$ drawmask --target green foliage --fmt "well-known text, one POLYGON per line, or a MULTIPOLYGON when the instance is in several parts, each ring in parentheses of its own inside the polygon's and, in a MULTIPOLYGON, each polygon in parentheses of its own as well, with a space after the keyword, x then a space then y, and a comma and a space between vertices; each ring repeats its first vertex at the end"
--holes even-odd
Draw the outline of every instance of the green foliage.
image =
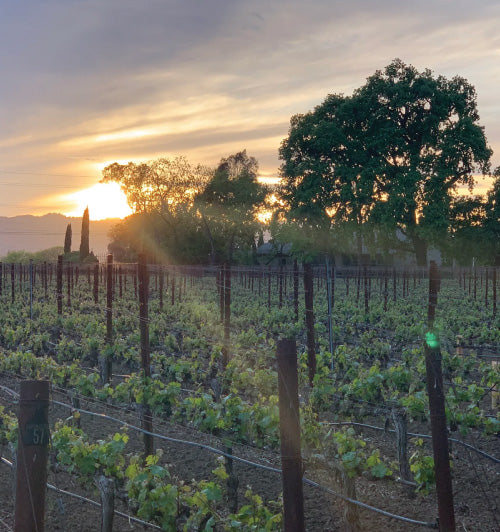
POLYGON ((232 261, 235 250, 238 246, 250 249, 255 245, 255 239, 259 226, 255 216, 258 210, 263 207, 267 192, 266 187, 259 183, 257 179, 258 166, 255 158, 248 156, 244 150, 221 160, 211 179, 202 192, 197 195, 195 202, 203 220, 203 227, 211 246, 211 260, 232 261))
POLYGON ((175 530, 176 520, 179 513, 180 499, 184 487, 169 482, 171 477, 168 469, 158 464, 159 454, 147 457, 144 466, 139 456, 132 457, 125 473, 127 479, 126 488, 131 507, 136 510, 138 517, 157 524, 165 530, 175 530))
POLYGON ((414 438, 412 441, 416 447, 416 449, 410 457, 410 469, 414 476, 415 481, 418 485, 417 490, 423 494, 428 494, 430 490, 435 484, 434 462, 433 458, 425 453, 423 447, 424 443, 421 438, 414 438))
POLYGON ((349 477, 354 477, 360 474, 363 470, 369 471, 374 478, 381 478, 392 475, 392 471, 382 462, 379 450, 373 450, 369 455, 365 450, 367 443, 362 439, 356 438, 355 430, 351 427, 335 432, 329 432, 327 436, 330 446, 333 450, 334 455, 340 462, 341 466, 349 477))
POLYGON ((0 448, 10 443, 17 445, 18 429, 18 424, 16 416, 6 412, 4 407, 0 405, 0 448))
POLYGON ((87 436, 80 429, 65 425, 59 422, 52 433, 51 440, 52 449, 55 453, 57 461, 64 466, 71 472, 78 471, 86 482, 93 481, 95 475, 99 473, 119 479, 123 479, 125 460, 123 452, 129 437, 123 433, 117 433, 108 440, 90 443, 87 436))
POLYGON ((64 250, 63 247, 52 247, 38 252, 16 251, 10 251, 6 256, 1 259, 3 263, 18 264, 28 264, 32 259, 34 263, 52 262, 56 262, 58 255, 62 254, 64 250))
POLYGON ((245 490, 245 497, 249 502, 241 507, 237 513, 229 516, 224 530, 228 532, 250 531, 261 532, 270 532, 282 530, 283 518, 281 507, 281 503, 272 501, 266 506, 260 496, 253 493, 251 489, 245 490))
POLYGON ((288 219, 313 227, 327 228, 331 225, 354 224, 359 249, 362 241, 361 230, 371 231, 369 240, 376 241, 379 248, 401 246, 394 229, 399 228, 407 237, 417 257, 418 264, 425 264, 427 243, 445 238, 450 222, 450 203, 458 185, 474 186, 474 171, 488 172, 491 153, 478 120, 475 89, 464 79, 459 77, 448 80, 442 76, 434 77, 429 69, 421 72, 397 58, 382 71, 376 71, 351 97, 331 94, 311 112, 293 116, 288 137, 283 141, 280 149, 282 182, 279 193, 286 204, 288 219))

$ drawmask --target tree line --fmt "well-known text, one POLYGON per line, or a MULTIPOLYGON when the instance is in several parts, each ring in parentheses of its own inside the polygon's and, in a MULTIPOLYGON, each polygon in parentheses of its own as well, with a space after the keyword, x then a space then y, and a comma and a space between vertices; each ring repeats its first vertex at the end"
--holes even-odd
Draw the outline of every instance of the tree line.
POLYGON ((292 243, 295 253, 386 257, 393 253, 412 252, 418 265, 426 265, 429 247, 438 248, 444 257, 469 265, 472 259, 485 264, 493 264, 500 254, 500 168, 491 170, 492 152, 480 123, 475 88, 459 75, 449 80, 426 69, 422 72, 396 58, 383 71, 377 71, 350 96, 331 94, 310 112, 291 117, 289 133, 279 148, 281 181, 276 187, 266 187, 258 181, 258 162, 244 150, 222 159, 216 168, 190 164, 184 157, 161 158, 145 163, 112 164, 104 168, 102 182, 118 182, 135 213, 112 229, 110 249, 118 261, 135 260, 138 252, 150 253, 153 259, 175 263, 194 263, 255 260, 257 247, 267 229, 275 243, 292 243), (473 195, 478 174, 492 177, 492 187, 485 196, 473 195), (459 187, 468 187, 469 195, 458 194, 459 187), (264 212, 271 222, 262 222, 264 212))

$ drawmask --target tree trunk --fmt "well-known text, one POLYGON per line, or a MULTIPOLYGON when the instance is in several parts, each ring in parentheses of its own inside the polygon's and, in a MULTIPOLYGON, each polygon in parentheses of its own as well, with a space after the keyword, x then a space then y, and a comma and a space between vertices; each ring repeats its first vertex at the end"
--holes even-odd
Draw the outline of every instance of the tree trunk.
POLYGON ((423 267, 427 266, 427 256, 428 246, 426 241, 414 234, 411 238, 413 245, 415 253, 416 258, 417 266, 421 266, 423 267))

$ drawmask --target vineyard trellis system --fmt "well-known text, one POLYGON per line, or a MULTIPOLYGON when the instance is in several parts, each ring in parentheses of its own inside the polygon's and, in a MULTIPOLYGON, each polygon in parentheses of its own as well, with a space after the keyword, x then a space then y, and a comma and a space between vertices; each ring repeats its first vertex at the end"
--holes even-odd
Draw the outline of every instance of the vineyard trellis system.
MULTIPOLYGON (((304 264, 302 284, 299 264, 277 267, 191 267, 115 264, 110 256, 106 264, 86 265, 52 264, 0 265, 0 297, 3 307, 0 344, 6 350, 0 365, 0 371, 50 379, 57 385, 71 383, 74 411, 78 411, 80 398, 101 397, 107 403, 135 403, 144 440, 144 456, 154 456, 153 421, 163 417, 198 427, 223 438, 227 445, 248 444, 272 448, 280 439, 278 431, 276 342, 281 338, 296 338, 297 346, 299 403, 293 415, 299 420, 305 464, 329 464, 337 474, 346 504, 344 515, 352 530, 362 526, 356 506, 356 487, 368 473, 373 478, 396 478, 380 449, 364 450, 371 438, 362 437, 363 419, 381 417, 393 425, 397 436, 393 451, 402 484, 413 490, 433 493, 432 457, 425 453, 420 431, 408 432, 407 422, 420 426, 435 418, 424 394, 426 355, 429 384, 435 381, 436 363, 443 364, 444 385, 439 383, 441 435, 455 446, 458 440, 447 433, 458 429, 470 440, 459 445, 498 466, 491 448, 500 430, 498 407, 500 326, 497 311, 497 272, 496 268, 441 269, 441 290, 432 291, 432 321, 427 317, 427 269, 351 268, 304 264), (83 362, 92 369, 87 373, 74 369, 83 362), (128 376, 118 380, 111 363, 128 376)), ((440 488, 449 461, 440 442, 435 449, 440 530, 455 530, 464 520, 456 523, 452 498, 446 502, 447 510, 442 510, 439 493, 451 496, 452 488, 440 488)), ((493 469, 482 480, 478 469, 475 479, 485 494, 482 529, 498 527, 496 494, 499 473, 493 469)), ((232 452, 218 452, 228 460, 238 460, 232 452)), ((228 465, 226 472, 238 489, 233 470, 228 465)), ((427 520, 407 518, 421 525, 436 525, 427 520)), ((206 521, 218 515, 212 507, 206 521)), ((238 505, 228 503, 234 513, 238 505)))

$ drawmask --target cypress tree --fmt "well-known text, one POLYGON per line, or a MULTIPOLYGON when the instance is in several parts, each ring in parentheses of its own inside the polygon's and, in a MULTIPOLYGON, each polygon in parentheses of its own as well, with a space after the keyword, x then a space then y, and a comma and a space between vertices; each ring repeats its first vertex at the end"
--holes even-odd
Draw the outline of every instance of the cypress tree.
POLYGON ((83 261, 89 254, 89 211, 87 206, 83 214, 82 223, 81 235, 80 252, 80 261, 83 261))

